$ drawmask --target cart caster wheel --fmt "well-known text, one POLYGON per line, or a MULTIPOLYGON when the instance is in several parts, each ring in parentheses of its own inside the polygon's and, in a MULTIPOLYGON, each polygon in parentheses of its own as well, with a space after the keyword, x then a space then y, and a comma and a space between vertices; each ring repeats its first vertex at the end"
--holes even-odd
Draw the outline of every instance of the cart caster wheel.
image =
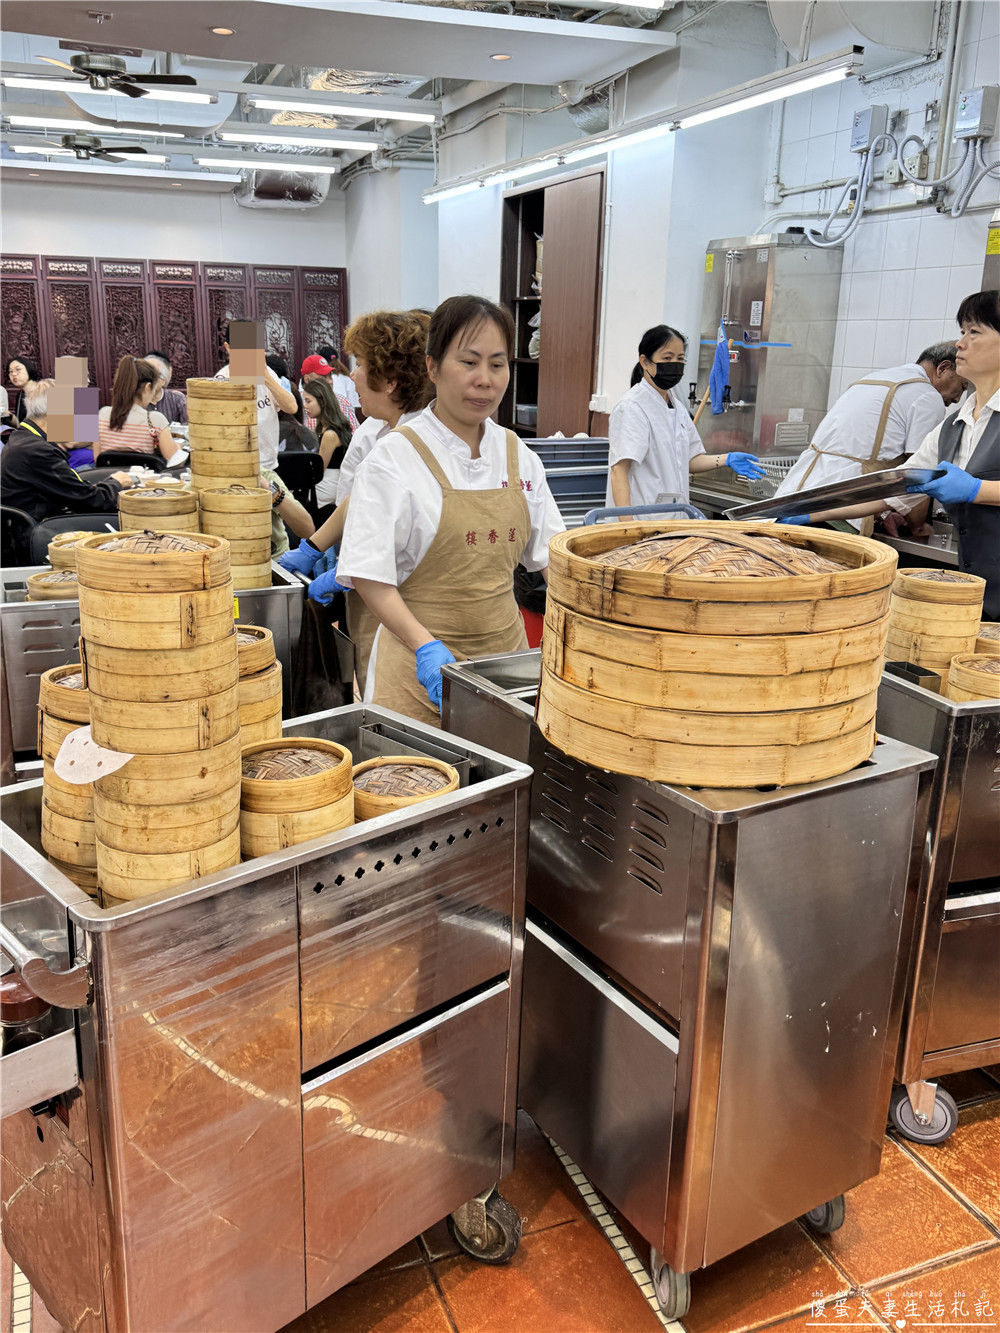
POLYGON ((448 1215, 447 1222, 448 1231, 455 1242, 467 1255, 480 1262, 491 1265, 499 1265, 508 1262, 519 1246, 522 1232, 521 1219, 517 1211, 505 1198, 494 1191, 485 1202, 486 1225, 487 1235, 485 1240, 478 1235, 465 1233, 456 1220, 457 1214, 448 1215))
POLYGON ((690 1274, 676 1272, 663 1258, 655 1248, 650 1252, 650 1271, 655 1293, 660 1310, 664 1317, 669 1320, 680 1320, 688 1313, 691 1297, 690 1274))
POLYGON ((841 1228, 845 1220, 846 1211, 844 1195, 838 1195, 833 1199, 808 1211, 800 1219, 807 1228, 818 1235, 828 1235, 841 1228))
POLYGON ((937 1087, 933 1113, 928 1124, 919 1124, 905 1087, 901 1085, 894 1088, 889 1109, 889 1124, 903 1137, 914 1142, 926 1144, 940 1144, 953 1134, 958 1122, 958 1108, 951 1094, 941 1087, 937 1087))

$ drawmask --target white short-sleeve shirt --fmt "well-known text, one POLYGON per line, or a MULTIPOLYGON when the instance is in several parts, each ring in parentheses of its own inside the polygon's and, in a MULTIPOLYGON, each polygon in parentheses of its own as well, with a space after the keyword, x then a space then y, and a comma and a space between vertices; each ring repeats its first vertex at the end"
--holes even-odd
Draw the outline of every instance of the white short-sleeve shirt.
MULTIPOLYGON (((257 404, 258 449, 260 456, 260 465, 262 470, 274 470, 278 461, 279 443, 279 426, 277 410, 265 381, 259 381, 256 386, 257 404)), ((230 380, 230 365, 221 368, 214 378, 218 380, 230 380)))
POLYGON ((674 407, 669 407, 658 391, 644 379, 629 390, 612 410, 609 428, 609 470, 606 504, 613 506, 610 466, 628 459, 632 464, 629 474, 630 495, 632 506, 654 504, 660 494, 676 494, 686 501, 689 494, 689 461, 706 450, 687 410, 671 390, 669 396, 674 407))
MULTIPOLYGON (((978 419, 974 418, 975 392, 969 394, 955 415, 963 424, 963 432, 953 461, 956 467, 966 468, 979 443, 993 414, 1000 411, 1000 390, 991 396, 980 412, 978 419)), ((911 468, 936 468, 940 459, 940 437, 943 422, 929 432, 917 450, 908 461, 907 466, 911 468)), ((919 492, 889 499, 886 505, 899 512, 907 513, 925 498, 919 492)))
MULTIPOLYGON (((372 450, 378 441, 390 432, 390 427, 385 420, 368 417, 355 431, 341 464, 336 495, 336 505, 341 504, 351 493, 355 476, 360 465, 372 450)), ((418 416, 419 412, 403 413, 397 421, 397 426, 407 425, 418 416)))
MULTIPOLYGON (((338 564, 338 581, 351 587, 356 577, 398 586, 405 581, 428 552, 436 534, 442 510, 442 490, 409 441, 395 431, 384 434, 356 472, 338 564)), ((432 403, 409 423, 436 459, 451 484, 459 489, 476 490, 497 489, 508 484, 506 431, 491 420, 486 421, 478 459, 472 459, 469 447, 434 416, 432 403)), ((550 491, 541 461, 519 440, 517 466, 530 517, 530 533, 521 561, 528 570, 540 570, 548 566, 548 541, 565 527, 550 491)))

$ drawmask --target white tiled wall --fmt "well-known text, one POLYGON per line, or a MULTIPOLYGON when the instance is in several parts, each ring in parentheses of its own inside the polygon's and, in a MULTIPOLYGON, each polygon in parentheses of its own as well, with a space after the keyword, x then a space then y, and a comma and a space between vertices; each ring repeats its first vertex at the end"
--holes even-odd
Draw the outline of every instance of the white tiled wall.
MULTIPOLYGON (((990 207, 1000 194, 995 178, 979 185, 972 206, 959 220, 936 212, 932 206, 911 206, 889 214, 868 214, 846 246, 830 396, 831 403, 848 384, 876 369, 907 362, 932 342, 955 336, 954 314, 962 298, 980 288, 990 207)), ((923 132, 925 104, 941 96, 942 61, 925 70, 911 71, 861 86, 853 79, 786 104, 779 173, 785 187, 854 175, 858 160, 849 152, 849 128, 854 110, 870 102, 908 113, 901 135, 923 132)), ((1000 81, 1000 0, 967 0, 955 90, 1000 81)), ((782 211, 818 209, 824 217, 835 201, 836 191, 787 196, 782 211)), ((905 186, 892 188, 878 181, 868 197, 871 204, 915 202, 920 192, 905 186)), ((996 139, 985 148, 988 161, 1000 159, 1000 145, 996 139)), ((879 171, 890 158, 877 159, 879 171)), ((773 223, 781 230, 791 219, 773 223)), ((948 166, 958 163, 957 150, 948 166)))

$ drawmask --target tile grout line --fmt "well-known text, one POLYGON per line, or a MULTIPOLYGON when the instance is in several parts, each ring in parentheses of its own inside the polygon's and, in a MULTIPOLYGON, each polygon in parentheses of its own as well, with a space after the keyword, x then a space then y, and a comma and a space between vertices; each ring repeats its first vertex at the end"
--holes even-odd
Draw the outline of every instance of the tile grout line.
MULTIPOLYGON (((428 1254, 423 1255, 425 1267, 429 1270, 432 1283, 444 1310, 448 1322, 453 1333, 460 1333, 457 1321, 452 1311, 442 1288, 435 1269, 436 1261, 430 1259, 428 1254)), ((426 1250, 421 1235, 419 1248, 426 1250)))
POLYGON ((659 1308, 652 1281, 630 1243, 616 1223, 598 1194, 580 1168, 552 1139, 545 1136, 595 1220, 621 1260, 641 1293, 664 1329, 685 1333, 681 1322, 667 1320, 659 1308))
MULTIPOLYGON (((987 1215, 945 1178, 929 1163, 916 1152, 910 1141, 894 1133, 886 1136, 903 1151, 905 1155, 928 1175, 989 1230, 996 1239, 1000 1239, 1000 1227, 987 1215)), ((968 1108, 963 1106, 960 1111, 968 1108)))
POLYGON ((11 1305, 11 1333, 31 1333, 32 1325, 32 1311, 33 1293, 28 1280, 17 1264, 12 1262, 11 1305))

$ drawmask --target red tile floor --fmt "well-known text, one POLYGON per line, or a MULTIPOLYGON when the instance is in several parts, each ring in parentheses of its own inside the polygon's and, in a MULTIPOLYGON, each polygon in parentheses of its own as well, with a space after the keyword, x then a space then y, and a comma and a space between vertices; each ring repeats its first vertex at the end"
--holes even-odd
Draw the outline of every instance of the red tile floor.
MULTIPOLYGON (((1000 1065, 943 1079, 961 1107, 958 1130, 946 1144, 924 1148, 888 1136, 880 1174, 848 1194, 844 1228, 828 1238, 815 1239, 795 1221, 692 1277, 692 1308, 682 1324, 687 1333, 735 1333, 763 1329, 786 1333, 861 1326, 888 1329, 1000 1329, 1000 1065)), ((509 1266, 490 1268, 460 1256, 442 1223, 285 1328, 281 1333, 657 1333, 665 1327, 545 1139, 522 1112, 516 1170, 502 1190, 523 1217, 524 1239, 509 1266)), ((58 1327, 3 1253, 1 1333, 58 1333, 58 1327)), ((644 1262, 649 1255, 621 1218, 616 1219, 644 1262)))

